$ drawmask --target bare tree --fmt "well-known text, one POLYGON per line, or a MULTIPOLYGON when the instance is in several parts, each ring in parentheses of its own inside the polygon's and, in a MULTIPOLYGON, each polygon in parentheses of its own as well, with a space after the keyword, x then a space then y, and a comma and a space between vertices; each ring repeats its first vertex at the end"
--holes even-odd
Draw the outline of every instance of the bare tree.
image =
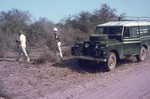
POLYGON ((29 23, 30 25, 30 16, 29 12, 25 11, 22 11, 15 9, 5 12, 3 10, 0 14, 0 27, 3 34, 0 36, 3 36, 3 40, 4 39, 6 43, 5 45, 8 47, 13 47, 14 45, 14 41, 16 34, 15 34, 18 30, 22 29, 23 30, 27 30, 28 26, 29 23))
POLYGON ((53 34, 53 30, 54 26, 53 22, 52 22, 45 18, 40 18, 40 19, 29 26, 30 28, 28 32, 30 33, 27 35, 29 39, 30 44, 35 45, 39 45, 39 46, 47 44, 44 42, 48 42, 46 41, 51 38, 53 34))
POLYGON ((96 25, 107 22, 109 18, 115 18, 119 16, 116 14, 116 9, 114 8, 110 8, 110 6, 106 4, 103 4, 99 10, 95 10, 93 15, 92 18, 93 25, 96 25))
POLYGON ((28 24, 30 24, 31 20, 30 21, 31 16, 29 12, 25 11, 17 10, 18 9, 14 9, 12 10, 11 10, 7 12, 2 11, 0 14, 0 23, 2 26, 3 31, 7 33, 14 33, 19 29, 24 29, 24 30, 28 28, 28 24))

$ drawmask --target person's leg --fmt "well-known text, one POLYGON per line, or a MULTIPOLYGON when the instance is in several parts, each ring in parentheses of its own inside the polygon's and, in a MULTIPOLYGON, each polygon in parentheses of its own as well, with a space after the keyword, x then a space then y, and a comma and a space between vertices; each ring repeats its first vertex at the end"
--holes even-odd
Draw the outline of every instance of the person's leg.
POLYGON ((23 54, 22 49, 21 47, 18 47, 18 56, 16 60, 17 61, 19 62, 23 54))
POLYGON ((56 55, 58 51, 58 49, 56 45, 53 50, 54 54, 56 55))
POLYGON ((63 58, 62 51, 60 46, 58 46, 59 54, 61 58, 63 58))
POLYGON ((26 48, 24 47, 22 47, 22 50, 27 60, 27 62, 30 62, 30 59, 26 51, 26 48))

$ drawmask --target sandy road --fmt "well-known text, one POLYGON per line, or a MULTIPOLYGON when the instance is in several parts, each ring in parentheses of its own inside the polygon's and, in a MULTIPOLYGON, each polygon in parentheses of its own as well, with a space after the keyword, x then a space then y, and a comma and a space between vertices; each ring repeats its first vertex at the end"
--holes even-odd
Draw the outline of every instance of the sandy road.
MULTIPOLYGON (((121 63, 115 70, 108 72, 89 72, 82 69, 76 67, 76 63, 74 63, 74 59, 69 59, 65 60, 61 63, 52 64, 50 63, 35 65, 37 64, 32 64, 28 65, 23 63, 19 64, 14 60, 15 55, 11 52, 8 56, 3 59, 0 59, 0 96, 4 96, 11 97, 6 99, 150 99, 150 63, 149 58, 150 60, 150 54, 148 54, 146 59, 142 62, 136 62, 136 60, 126 60, 121 63)), ((34 53, 36 53, 40 51, 36 51, 30 56, 37 55, 39 55, 34 53)), ((32 56, 31 59, 35 60, 32 56)))
POLYGON ((108 83, 104 81, 103 83, 105 83, 105 87, 98 87, 82 94, 76 97, 73 98, 76 99, 150 99, 150 63, 147 59, 147 61, 137 64, 131 64, 134 65, 139 65, 134 67, 138 67, 138 69, 132 68, 136 70, 131 70, 131 72, 122 72, 122 74, 120 76, 116 76, 116 74, 115 73, 110 77, 113 77, 109 79, 112 81, 113 82, 108 83), (111 80, 112 78, 118 79, 117 80, 111 80))

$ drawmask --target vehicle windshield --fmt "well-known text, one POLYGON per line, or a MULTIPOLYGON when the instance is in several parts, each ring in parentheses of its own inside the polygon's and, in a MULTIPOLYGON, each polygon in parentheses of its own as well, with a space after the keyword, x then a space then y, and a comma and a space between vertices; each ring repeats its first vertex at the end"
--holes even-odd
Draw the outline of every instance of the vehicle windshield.
POLYGON ((110 26, 108 27, 96 27, 96 31, 95 29, 96 34, 102 34, 115 35, 121 35, 123 27, 119 26, 115 26, 115 27, 110 26))

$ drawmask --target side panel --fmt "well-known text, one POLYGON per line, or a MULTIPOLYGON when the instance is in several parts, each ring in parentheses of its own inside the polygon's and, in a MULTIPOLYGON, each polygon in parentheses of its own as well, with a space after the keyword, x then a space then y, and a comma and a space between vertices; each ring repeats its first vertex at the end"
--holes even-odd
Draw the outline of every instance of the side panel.
POLYGON ((140 39, 124 39, 123 44, 123 52, 124 56, 128 56, 135 55, 139 53, 140 53, 141 46, 141 42, 140 39))
POLYGON ((113 51, 117 52, 119 58, 122 59, 124 58, 123 51, 123 43, 121 42, 117 43, 114 43, 110 45, 107 46, 109 46, 106 51, 106 53, 110 53, 108 52, 113 51))

